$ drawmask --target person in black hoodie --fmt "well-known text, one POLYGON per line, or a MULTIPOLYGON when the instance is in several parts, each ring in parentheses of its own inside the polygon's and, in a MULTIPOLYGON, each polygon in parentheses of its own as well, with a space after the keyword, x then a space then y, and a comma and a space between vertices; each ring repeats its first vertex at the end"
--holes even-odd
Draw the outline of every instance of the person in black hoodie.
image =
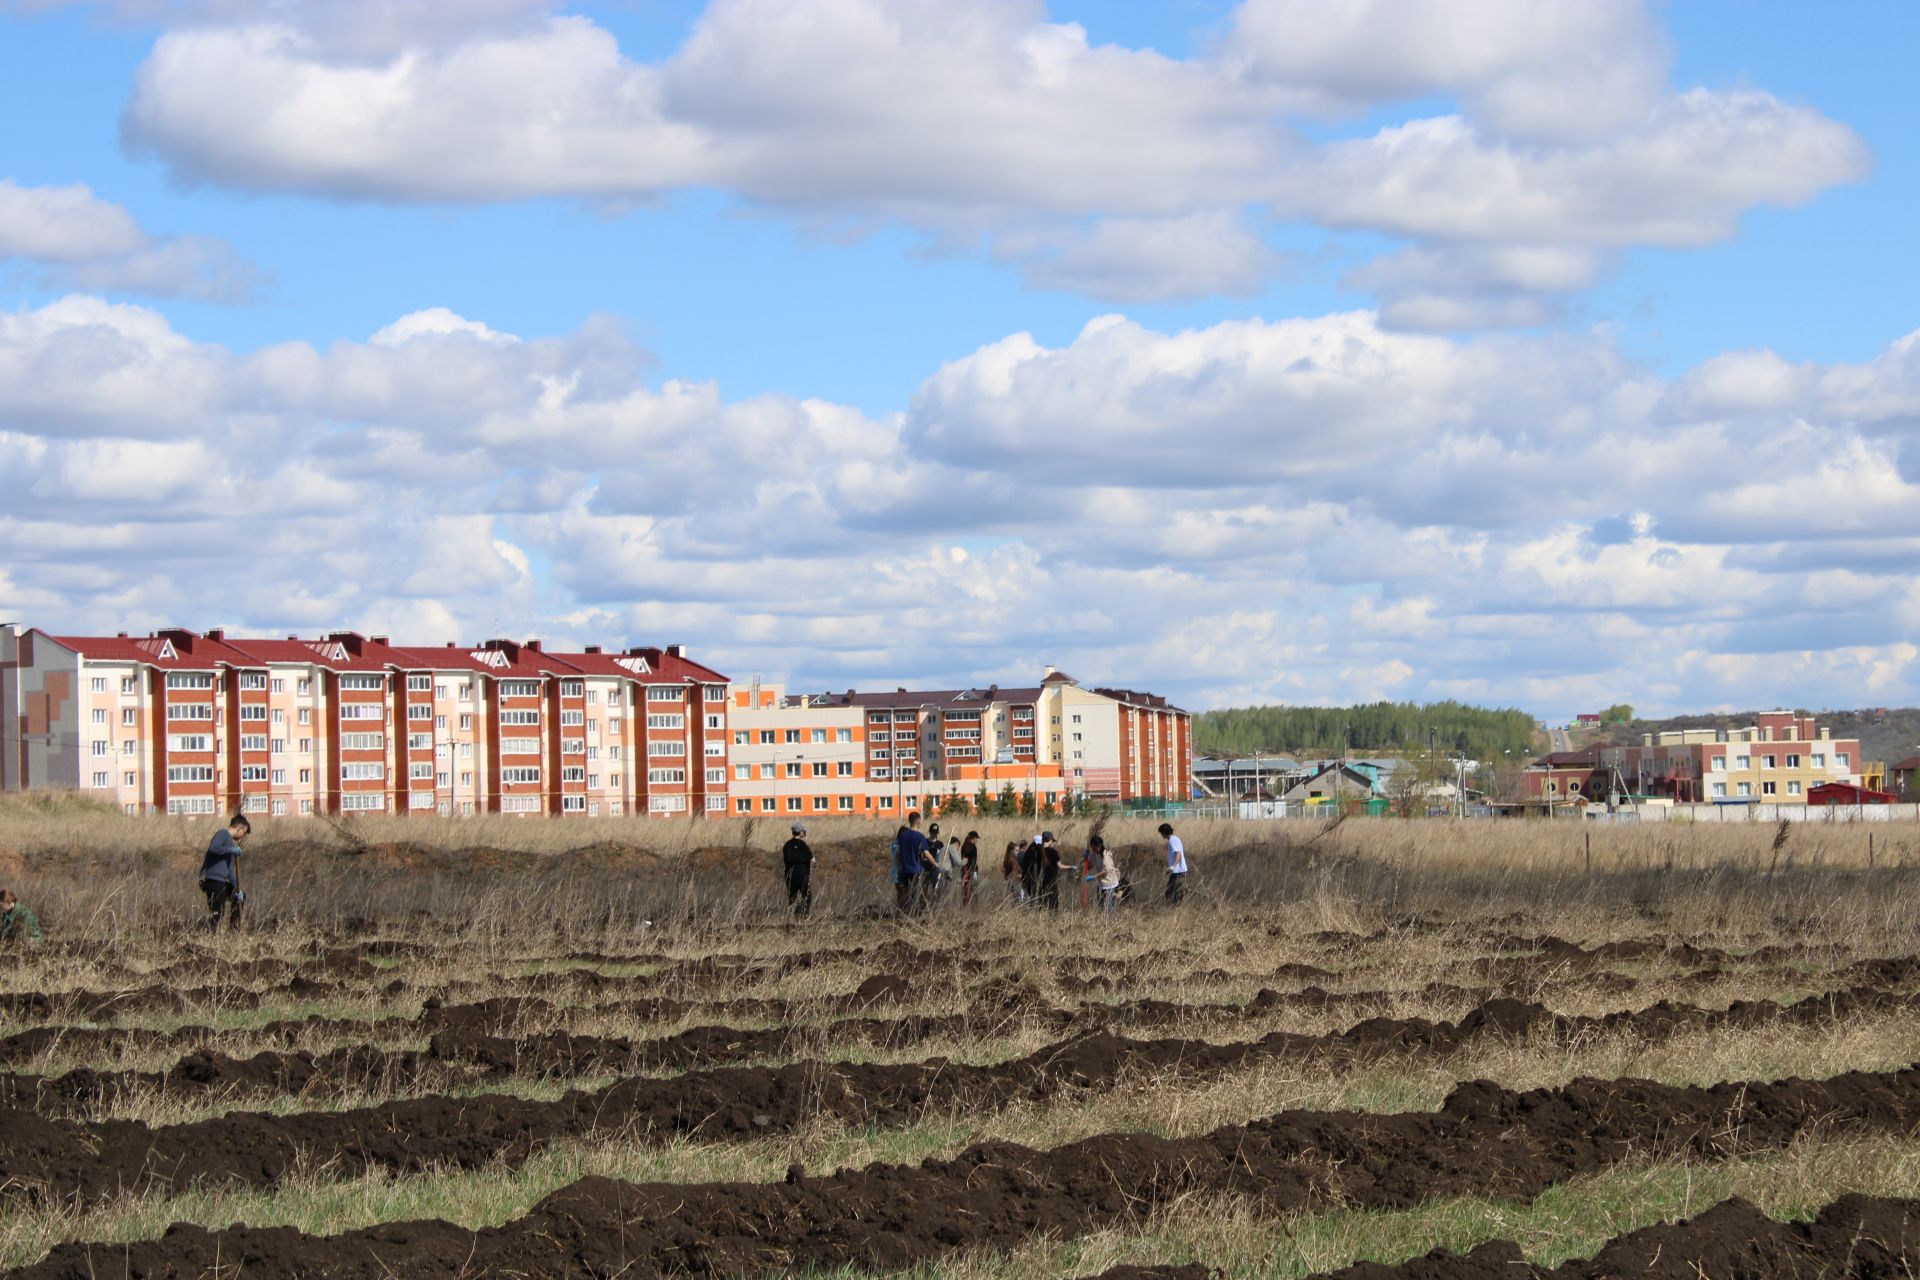
POLYGON ((1042 837, 1037 835, 1022 849, 1019 861, 1024 902, 1031 904, 1036 901, 1040 888, 1040 866, 1042 859, 1042 837))
POLYGON ((1049 831, 1043 833, 1040 849, 1040 896, 1048 909, 1057 912, 1059 908, 1059 881, 1062 865, 1062 855, 1053 833, 1049 831))
POLYGON ((813 853, 804 838, 806 831, 804 823, 796 822, 791 827, 792 835, 783 848, 783 862, 790 907, 796 918, 808 916, 811 905, 810 881, 813 853))

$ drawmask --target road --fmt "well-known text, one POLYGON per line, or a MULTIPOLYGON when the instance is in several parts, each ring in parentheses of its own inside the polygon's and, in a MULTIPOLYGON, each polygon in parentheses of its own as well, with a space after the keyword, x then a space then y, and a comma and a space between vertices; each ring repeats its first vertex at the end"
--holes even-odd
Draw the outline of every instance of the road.
POLYGON ((1567 752, 1572 750, 1570 735, 1566 729, 1550 727, 1547 731, 1549 736, 1551 752, 1567 752))

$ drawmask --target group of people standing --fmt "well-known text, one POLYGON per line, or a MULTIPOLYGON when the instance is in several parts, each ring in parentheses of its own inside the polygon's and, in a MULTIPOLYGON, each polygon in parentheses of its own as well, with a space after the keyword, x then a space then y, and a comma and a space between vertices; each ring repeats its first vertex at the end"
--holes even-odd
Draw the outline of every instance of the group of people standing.
MULTIPOLYGON (((912 812, 894 839, 892 872, 897 909, 903 913, 926 911, 943 900, 954 880, 960 883, 962 905, 973 903, 978 877, 978 831, 970 831, 963 841, 942 841, 937 822, 922 833, 919 812, 912 812)), ((1052 831, 1042 831, 1025 844, 1009 841, 1003 854, 1002 873, 1011 903, 1060 910, 1060 882, 1071 864, 1052 831)), ((1132 883, 1101 835, 1095 833, 1076 865, 1083 888, 1082 906, 1087 905, 1086 889, 1092 889, 1098 909, 1107 914, 1134 896, 1132 883)), ((1162 823, 1158 832, 1166 842, 1168 875, 1166 899, 1170 905, 1182 902, 1188 868, 1184 848, 1170 823, 1162 823)))
POLYGON ((892 848, 892 873, 897 909, 904 913, 927 911, 950 897, 957 883, 962 905, 970 905, 974 900, 978 880, 979 832, 970 830, 965 838, 942 838, 938 822, 932 823, 924 833, 920 829, 920 813, 909 812, 907 823, 898 830, 892 848))

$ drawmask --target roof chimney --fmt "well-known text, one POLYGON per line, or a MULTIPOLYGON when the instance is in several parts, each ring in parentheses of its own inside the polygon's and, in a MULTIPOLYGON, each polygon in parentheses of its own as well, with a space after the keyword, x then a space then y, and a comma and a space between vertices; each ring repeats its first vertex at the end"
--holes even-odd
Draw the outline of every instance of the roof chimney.
POLYGON ((597 655, 602 653, 602 649, 600 645, 586 645, 583 651, 587 654, 597 655))
POLYGON ((1056 667, 1050 664, 1045 666, 1044 671, 1044 676, 1050 676, 1056 673, 1056 667))
POLYGON ((687 655, 685 644, 675 643, 667 645, 665 650, 668 655, 676 658, 685 659, 687 655))
POLYGON ((216 643, 224 641, 225 632, 223 628, 214 628, 205 632, 205 638, 216 643))
POLYGON ((382 635, 376 635, 371 638, 371 643, 377 645, 386 646, 390 644, 390 637, 382 635))
POLYGON ((525 642, 524 647, 529 651, 537 653, 542 652, 542 642, 538 639, 530 639, 525 642))
POLYGON ((121 631, 117 633, 117 638, 126 639, 130 638, 129 633, 125 631, 121 631))

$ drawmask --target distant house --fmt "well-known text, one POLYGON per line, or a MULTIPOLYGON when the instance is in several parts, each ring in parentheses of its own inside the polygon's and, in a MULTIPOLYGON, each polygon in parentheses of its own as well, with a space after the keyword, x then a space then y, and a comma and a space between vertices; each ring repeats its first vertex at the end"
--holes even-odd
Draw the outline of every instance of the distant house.
POLYGON ((1368 774, 1347 764, 1333 763, 1325 766, 1312 775, 1300 781, 1283 793, 1281 800, 1311 804, 1333 804, 1343 800, 1365 800, 1374 796, 1374 781, 1368 774))
POLYGON ((1603 769, 1599 748, 1589 748, 1584 750, 1550 753, 1541 757, 1528 766, 1522 773, 1523 797, 1529 801, 1556 804, 1605 799, 1609 774, 1603 769))
POLYGON ((1870 790, 1857 784, 1841 782, 1817 784, 1808 793, 1806 803, 1810 805, 1846 806, 1865 805, 1882 805, 1895 803, 1899 797, 1888 792, 1870 790))
POLYGON ((1574 727, 1584 728, 1591 727, 1597 728, 1602 725, 1602 716, 1597 713, 1580 713, 1575 716, 1574 727))
POLYGON ((1910 756, 1889 766, 1889 789, 1901 794, 1906 794, 1914 785, 1920 774, 1920 756, 1910 756))

